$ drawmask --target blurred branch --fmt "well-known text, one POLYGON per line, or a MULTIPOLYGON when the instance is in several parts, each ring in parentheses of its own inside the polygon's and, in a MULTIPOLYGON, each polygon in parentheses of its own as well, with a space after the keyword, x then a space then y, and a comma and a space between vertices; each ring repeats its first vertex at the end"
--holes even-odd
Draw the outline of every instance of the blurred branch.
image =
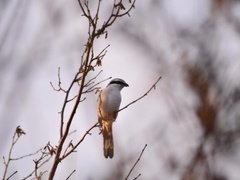
POLYGON ((66 179, 66 180, 70 179, 70 178, 76 171, 77 170, 73 170, 70 174, 66 179))
POLYGON ((149 92, 153 89, 155 89, 157 84, 162 77, 160 76, 157 80, 145 94, 133 101, 128 104, 122 108, 117 111, 119 112, 127 108, 131 105, 135 103, 143 98, 148 95, 149 92))
MULTIPOLYGON (((145 144, 144 149, 143 147, 142 151, 137 160, 133 166, 130 170, 126 178, 124 179, 127 180, 130 175, 137 164, 140 160, 147 146, 147 144, 145 144)), ((140 173, 138 176, 134 178, 135 180, 142 175, 140 173)))
POLYGON ((141 174, 140 174, 133 179, 133 180, 137 180, 139 176, 140 178, 141 174))
POLYGON ((199 104, 196 110, 196 114, 201 125, 203 130, 203 134, 202 138, 199 142, 199 145, 193 153, 193 157, 186 170, 182 177, 183 180, 188 180, 194 179, 200 176, 204 179, 212 179, 213 175, 209 166, 207 159, 208 157, 213 155, 214 151, 214 146, 208 149, 208 153, 204 148, 209 141, 209 140, 214 138, 216 132, 217 114, 217 107, 216 102, 214 98, 210 98, 210 92, 213 83, 212 79, 208 73, 213 73, 211 72, 207 72, 205 68, 197 66, 187 66, 183 68, 187 69, 186 70, 188 79, 187 79, 190 86, 195 93, 199 100, 199 104), (202 165, 203 170, 200 175, 197 171, 198 165, 202 165))
MULTIPOLYGON (((3 176, 3 178, 1 179, 5 180, 6 178, 7 173, 9 165, 11 164, 9 163, 15 159, 12 159, 12 152, 15 145, 17 143, 21 136, 27 134, 19 127, 21 126, 17 126, 17 127, 13 135, 12 140, 11 146, 9 151, 7 161, 3 155, 3 162, 5 166, 5 168, 3 176)), ((14 172, 14 173, 7 178, 8 179, 17 173, 17 171, 14 172)))

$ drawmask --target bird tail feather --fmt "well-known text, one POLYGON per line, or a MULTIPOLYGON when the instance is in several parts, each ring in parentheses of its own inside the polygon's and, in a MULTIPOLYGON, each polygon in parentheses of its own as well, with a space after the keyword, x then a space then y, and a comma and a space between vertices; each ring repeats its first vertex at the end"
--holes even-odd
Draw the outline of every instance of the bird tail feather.
POLYGON ((113 158, 114 152, 113 136, 112 131, 112 123, 108 123, 110 124, 105 124, 105 126, 103 128, 103 149, 105 158, 109 158, 107 157, 113 158))

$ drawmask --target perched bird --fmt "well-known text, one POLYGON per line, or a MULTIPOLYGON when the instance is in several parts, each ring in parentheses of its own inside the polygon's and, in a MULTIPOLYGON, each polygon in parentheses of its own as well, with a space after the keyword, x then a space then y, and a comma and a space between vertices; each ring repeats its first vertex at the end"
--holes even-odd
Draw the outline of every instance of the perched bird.
POLYGON ((112 158, 114 154, 114 147, 113 140, 112 125, 115 120, 116 120, 121 101, 121 95, 120 91, 124 88, 122 87, 127 87, 129 86, 124 80, 117 78, 111 80, 107 87, 102 90, 99 95, 97 102, 97 110, 98 120, 102 129, 103 139, 103 149, 105 158, 109 158, 108 157, 112 158))

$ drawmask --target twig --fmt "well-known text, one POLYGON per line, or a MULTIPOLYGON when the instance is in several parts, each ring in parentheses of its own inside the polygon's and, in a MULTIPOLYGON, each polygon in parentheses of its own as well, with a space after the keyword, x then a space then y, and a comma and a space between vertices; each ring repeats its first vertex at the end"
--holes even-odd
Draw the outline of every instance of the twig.
POLYGON ((35 155, 43 149, 41 147, 40 149, 33 153, 32 153, 25 155, 22 156, 17 158, 11 158, 11 160, 15 161, 28 157, 35 155))
MULTIPOLYGON (((38 165, 38 169, 39 168, 49 161, 52 157, 51 155, 50 157, 38 165)), ((28 179, 30 177, 35 173, 35 168, 31 173, 24 178, 22 179, 24 180, 28 179)), ((45 174, 45 171, 44 172, 45 174)), ((43 173, 42 172, 42 174, 43 174, 43 173)))
POLYGON ((34 174, 35 174, 35 178, 33 179, 37 178, 35 179, 41 179, 42 175, 48 171, 40 172, 38 176, 38 172, 37 172, 40 168, 41 167, 50 160, 53 156, 52 157, 53 151, 54 151, 52 146, 51 146, 49 141, 45 147, 41 149, 41 156, 37 159, 33 160, 34 164, 35 162, 34 170, 28 174, 25 178, 22 179, 25 180, 32 176, 34 174))
POLYGON ((143 98, 148 95, 148 94, 151 90, 156 88, 156 85, 162 77, 160 76, 157 80, 145 94, 133 101, 128 104, 122 108, 117 111, 118 112, 119 112, 127 108, 131 105, 135 103, 143 98))
MULTIPOLYGON (((85 84, 85 87, 87 87, 95 83, 94 80, 104 71, 102 70, 100 71, 93 77, 85 84)), ((84 93, 87 91, 82 92, 84 93)))
POLYGON ((107 52, 107 48, 111 46, 109 45, 107 45, 96 57, 92 59, 93 61, 97 60, 95 67, 96 66, 101 66, 102 65, 101 60, 103 59, 107 52))
MULTIPOLYGON (((126 178, 124 179, 127 180, 133 170, 137 164, 140 160, 142 155, 143 155, 143 153, 145 150, 147 146, 147 144, 145 144, 144 148, 143 148, 141 153, 137 160, 129 172, 126 178)), ((135 179, 139 177, 141 174, 139 174, 135 179)))
POLYGON ((73 170, 70 174, 66 179, 67 180, 72 176, 72 174, 76 172, 76 170, 73 170))
POLYGON ((76 95, 70 99, 67 100, 67 103, 73 101, 75 98, 76 100, 77 95, 76 95))
POLYGON ((64 91, 62 92, 66 93, 66 89, 65 91, 61 86, 61 82, 60 71, 60 66, 58 69, 58 89, 54 87, 53 83, 51 81, 50 83, 53 89, 54 90, 59 92, 60 91, 64 91))
POLYGON ((92 92, 92 91, 100 89, 100 88, 95 87, 99 85, 99 84, 112 78, 113 77, 109 77, 96 83, 92 86, 88 88, 88 89, 83 92, 84 93, 92 92))
POLYGON ((76 128, 75 130, 74 130, 70 132, 69 132, 68 136, 69 136, 77 132, 76 128))
POLYGON ((64 117, 65 109, 69 99, 68 98, 71 90, 74 84, 77 80, 80 73, 81 72, 77 72, 68 89, 66 92, 66 94, 63 105, 61 112, 61 117, 60 132, 60 138, 62 138, 63 134, 64 117))
POLYGON ((135 9, 135 4, 136 0, 134 0, 130 7, 127 11, 122 14, 119 14, 116 16, 121 17, 126 15, 130 16, 129 13, 134 7, 135 9))
POLYGON ((64 154, 60 159, 60 161, 64 159, 65 158, 75 150, 78 146, 85 138, 87 135, 92 135, 90 133, 92 129, 95 129, 93 128, 98 127, 98 123, 99 122, 95 123, 92 127, 87 130, 83 136, 78 142, 77 144, 72 147, 72 149, 65 153, 64 154))
MULTIPOLYGON (((35 164, 35 168, 34 172, 35 176, 37 179, 41 179, 42 176, 45 172, 46 174, 46 171, 42 172, 39 173, 39 175, 38 175, 38 171, 40 167, 40 166, 44 165, 40 163, 43 159, 50 155, 50 153, 46 153, 47 150, 45 148, 44 151, 42 151, 41 157, 38 159, 33 160, 33 161, 35 164)), ((47 161, 53 156, 50 156, 49 159, 48 158, 45 162, 44 160, 44 163, 49 162, 47 161)))
POLYGON ((140 178, 141 174, 140 174, 133 179, 133 180, 137 180, 139 176, 140 178))
POLYGON ((63 154, 67 154, 66 153, 68 149, 73 147, 73 145, 72 140, 71 140, 65 150, 63 154))
POLYGON ((8 158, 6 162, 4 155, 3 157, 3 161, 5 166, 5 168, 3 176, 3 180, 6 178, 7 172, 9 165, 12 160, 12 158, 11 158, 14 145, 15 145, 21 136, 21 135, 26 134, 20 127, 21 126, 17 126, 17 127, 13 135, 12 140, 11 146, 8 154, 8 158))
POLYGON ((18 172, 19 171, 15 171, 14 173, 9 176, 6 180, 8 180, 18 172))

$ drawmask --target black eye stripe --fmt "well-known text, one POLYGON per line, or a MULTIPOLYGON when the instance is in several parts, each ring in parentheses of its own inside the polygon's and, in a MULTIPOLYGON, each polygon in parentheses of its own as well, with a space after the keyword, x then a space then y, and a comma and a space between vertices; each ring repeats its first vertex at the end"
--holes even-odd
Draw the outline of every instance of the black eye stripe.
POLYGON ((111 81, 110 84, 122 84, 120 85, 126 84, 120 81, 111 81))

